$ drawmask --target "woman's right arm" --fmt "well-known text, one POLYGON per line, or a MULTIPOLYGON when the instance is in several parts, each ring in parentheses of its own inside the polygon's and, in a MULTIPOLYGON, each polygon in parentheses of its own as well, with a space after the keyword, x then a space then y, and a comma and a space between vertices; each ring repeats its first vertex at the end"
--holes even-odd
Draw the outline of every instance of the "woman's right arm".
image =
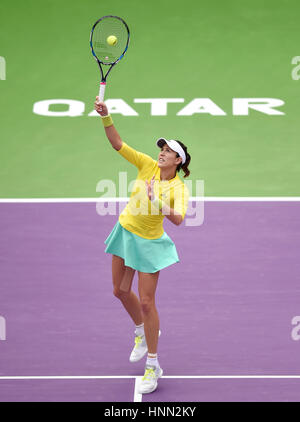
MULTIPOLYGON (((106 135, 111 144, 113 148, 117 150, 117 151, 121 149, 122 145, 122 140, 119 134, 113 124, 109 126, 104 128, 106 133, 106 135)), ((104 102, 100 102, 98 95, 96 98, 95 105, 95 109, 102 117, 106 116, 109 114, 107 108, 107 107, 104 102)))
MULTIPOLYGON (((122 156, 128 161, 139 169, 139 170, 145 166, 154 167, 156 161, 146 154, 138 151, 131 147, 125 142, 123 142, 119 134, 113 124, 111 124, 110 117, 107 117, 103 122, 104 124, 106 135, 111 144, 114 149, 118 151, 121 156, 122 156)), ((98 97, 96 97, 95 106, 95 110, 104 118, 109 114, 106 106, 104 102, 100 102, 98 97)))

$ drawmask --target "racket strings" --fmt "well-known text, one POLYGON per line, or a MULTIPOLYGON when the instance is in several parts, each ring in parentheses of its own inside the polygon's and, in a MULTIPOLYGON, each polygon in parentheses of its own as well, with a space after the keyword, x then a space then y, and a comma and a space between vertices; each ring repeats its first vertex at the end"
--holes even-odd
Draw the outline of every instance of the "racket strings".
POLYGON ((112 17, 107 17, 97 23, 94 29, 92 37, 92 43, 94 51, 99 61, 100 61, 104 64, 111 64, 118 60, 122 55, 126 49, 128 42, 128 38, 129 36, 128 31, 124 23, 120 20, 116 18, 112 17), (114 36, 118 39, 115 45, 109 45, 106 39, 110 36, 114 36))

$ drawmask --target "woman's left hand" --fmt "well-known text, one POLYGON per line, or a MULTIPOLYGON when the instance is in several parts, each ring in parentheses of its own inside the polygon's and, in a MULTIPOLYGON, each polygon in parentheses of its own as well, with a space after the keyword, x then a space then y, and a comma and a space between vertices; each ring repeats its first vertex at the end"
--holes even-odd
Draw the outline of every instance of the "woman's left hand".
POLYGON ((155 174, 150 181, 150 183, 149 184, 147 180, 145 181, 147 194, 150 201, 151 201, 155 198, 154 193, 154 182, 155 174))

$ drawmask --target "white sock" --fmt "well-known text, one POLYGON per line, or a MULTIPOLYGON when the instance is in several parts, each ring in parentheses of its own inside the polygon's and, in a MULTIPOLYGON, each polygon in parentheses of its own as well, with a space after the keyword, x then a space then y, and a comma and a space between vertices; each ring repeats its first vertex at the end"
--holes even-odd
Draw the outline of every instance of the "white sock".
POLYGON ((144 336, 144 323, 143 323, 140 325, 134 327, 136 328, 135 331, 136 336, 144 336))
POLYGON ((157 354, 151 354, 151 357, 149 357, 149 353, 147 357, 146 365, 155 366, 153 367, 158 367, 159 365, 158 361, 158 357, 157 354))

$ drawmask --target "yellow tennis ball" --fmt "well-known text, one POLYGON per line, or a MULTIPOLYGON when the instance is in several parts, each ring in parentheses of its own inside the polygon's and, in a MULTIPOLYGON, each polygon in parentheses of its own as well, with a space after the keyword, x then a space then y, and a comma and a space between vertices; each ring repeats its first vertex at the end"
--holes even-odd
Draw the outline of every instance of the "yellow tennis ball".
POLYGON ((107 39, 107 43, 112 46, 116 45, 117 41, 117 37, 113 35, 109 36, 107 39))

